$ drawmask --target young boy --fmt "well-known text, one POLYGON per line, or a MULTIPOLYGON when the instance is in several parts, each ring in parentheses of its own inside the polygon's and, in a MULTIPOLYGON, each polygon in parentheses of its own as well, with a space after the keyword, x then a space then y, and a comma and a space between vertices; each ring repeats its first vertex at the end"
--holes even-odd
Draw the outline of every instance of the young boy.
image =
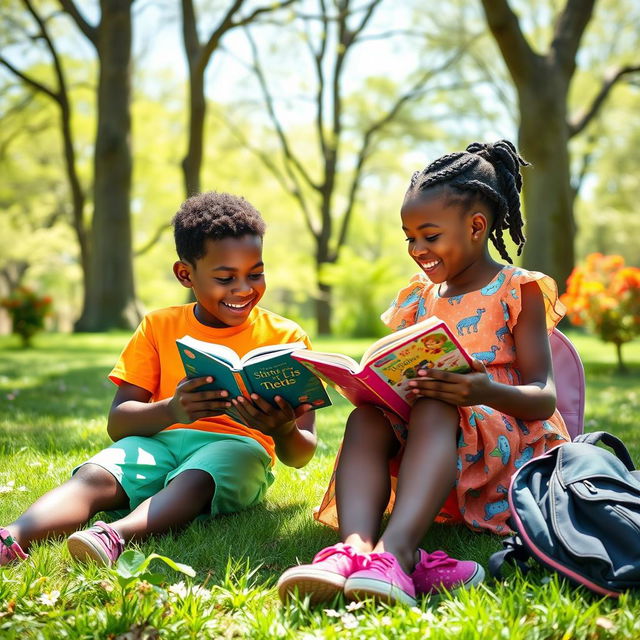
POLYGON ((115 443, 75 469, 71 478, 36 501, 26 512, 0 532, 0 565, 25 557, 29 543, 52 535, 72 533, 99 511, 119 512, 126 515, 109 524, 100 521, 85 530, 71 534, 66 542, 72 556, 81 560, 89 558, 110 567, 122 552, 126 541, 184 526, 201 514, 232 513, 260 502, 273 479, 271 468, 276 456, 287 466, 302 467, 312 458, 317 444, 311 405, 302 405, 296 412, 279 396, 275 406, 254 395, 250 399, 229 397, 227 391, 199 391, 199 386, 212 381, 211 377, 186 380, 175 340, 184 335, 226 345, 242 355, 256 346, 301 341, 310 346, 307 336, 297 324, 257 306, 266 289, 261 248, 265 226, 260 214, 245 199, 222 193, 208 192, 187 199, 173 219, 178 260, 172 270, 182 286, 192 289, 197 302, 154 311, 146 316, 123 351, 109 377, 118 386, 109 415, 107 431, 115 443), (232 403, 251 428, 245 427, 222 413, 232 403))

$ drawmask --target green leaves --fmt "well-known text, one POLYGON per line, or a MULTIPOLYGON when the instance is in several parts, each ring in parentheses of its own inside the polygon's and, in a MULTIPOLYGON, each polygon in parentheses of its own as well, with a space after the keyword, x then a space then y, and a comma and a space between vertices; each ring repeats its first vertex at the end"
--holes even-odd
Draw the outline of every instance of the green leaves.
POLYGON ((113 570, 120 585, 123 590, 133 583, 145 581, 153 585, 159 585, 165 580, 164 574, 148 572, 147 570, 151 562, 156 559, 162 561, 174 570, 191 577, 195 577, 195 572, 190 566, 176 562, 170 558, 155 553, 145 556, 142 552, 131 549, 124 552, 119 558, 113 570))

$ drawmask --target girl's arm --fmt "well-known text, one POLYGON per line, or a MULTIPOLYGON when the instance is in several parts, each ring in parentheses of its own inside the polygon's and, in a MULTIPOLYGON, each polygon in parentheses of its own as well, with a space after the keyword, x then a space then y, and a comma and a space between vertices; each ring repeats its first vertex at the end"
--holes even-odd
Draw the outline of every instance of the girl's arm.
POLYGON ((434 370, 425 371, 426 377, 410 383, 418 397, 432 397, 459 406, 485 404, 501 412, 523 420, 544 420, 553 414, 556 404, 555 386, 553 381, 550 346, 547 333, 544 301, 539 286, 534 281, 521 286, 521 311, 513 331, 516 354, 516 365, 521 375, 521 384, 515 386, 491 381, 482 362, 474 360, 474 370, 467 374, 456 374, 434 370))

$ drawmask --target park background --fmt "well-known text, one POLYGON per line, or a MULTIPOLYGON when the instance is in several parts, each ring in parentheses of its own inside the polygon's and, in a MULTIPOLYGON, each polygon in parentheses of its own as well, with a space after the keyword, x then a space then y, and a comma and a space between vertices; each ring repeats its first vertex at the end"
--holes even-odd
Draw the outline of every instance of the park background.
MULTIPOLYGON (((639 266, 640 220, 635 210, 640 190, 640 5, 632 0, 454 0, 444 3, 385 0, 179 1, 160 0, 5 0, 0 9, 0 160, 0 299, 27 287, 52 300, 46 329, 26 351, 13 336, 0 337, 0 513, 4 522, 68 474, 73 465, 108 443, 103 424, 113 392, 104 376, 143 312, 187 300, 170 271, 175 256, 169 221, 187 194, 211 189, 243 195, 262 212, 268 225, 265 247, 268 291, 262 304, 301 323, 322 347, 359 356, 371 338, 385 332, 378 316, 415 269, 404 248, 398 210, 411 174, 442 154, 462 149, 472 141, 513 140, 533 166, 523 170, 527 247, 516 263, 554 275, 562 291, 571 270, 593 252, 621 255, 629 265, 639 266)), ((294 612, 278 609, 272 585, 280 570, 334 541, 333 534, 313 523, 310 516, 328 476, 349 407, 334 394, 335 407, 319 415, 321 447, 314 461, 302 471, 279 469, 280 480, 264 508, 139 547, 191 563, 199 572, 194 585, 208 584, 208 597, 189 586, 184 597, 165 589, 165 616, 153 614, 141 579, 119 591, 116 573, 60 568, 61 543, 36 547, 33 566, 0 573, 0 628, 12 637, 28 632, 58 638, 83 619, 78 638, 130 633, 202 635, 343 637, 394 636, 471 637, 496 619, 507 637, 594 637, 638 637, 634 599, 613 605, 540 576, 534 587, 523 578, 416 612, 331 610, 294 612), (247 558, 247 565, 226 566, 227 558, 247 558), (212 547, 201 549, 203 530, 212 547), (287 483, 300 490, 294 501, 287 483)), ((640 453, 640 438, 634 434, 640 355, 637 341, 625 347, 626 375, 616 373, 614 348, 564 325, 582 353, 588 376, 587 430, 612 429, 640 453)), ((496 539, 434 528, 427 542, 483 562, 499 543, 496 539)), ((3 315, 0 332, 10 332, 9 316, 3 315)), ((167 581, 180 580, 167 569, 167 581)))

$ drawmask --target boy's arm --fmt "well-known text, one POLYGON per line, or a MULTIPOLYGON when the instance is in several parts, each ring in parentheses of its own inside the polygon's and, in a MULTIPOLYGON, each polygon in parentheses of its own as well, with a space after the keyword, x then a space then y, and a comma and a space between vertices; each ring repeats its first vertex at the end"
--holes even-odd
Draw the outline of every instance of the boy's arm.
POLYGON ((188 424, 202 418, 219 415, 231 404, 225 398, 229 394, 225 391, 214 391, 198 392, 197 387, 212 382, 211 376, 202 378, 184 379, 178 384, 174 396, 155 402, 149 402, 152 394, 146 389, 124 381, 120 382, 109 413, 107 429, 109 436, 115 441, 127 436, 137 435, 150 436, 175 423, 188 424))
POLYGON ((280 395, 274 398, 275 406, 255 394, 251 394, 251 400, 240 396, 232 400, 233 405, 247 424, 269 436, 274 440, 277 457, 288 466, 299 468, 307 464, 314 454, 317 446, 317 437, 315 433, 315 416, 309 404, 301 405, 295 412, 289 404, 280 395))

